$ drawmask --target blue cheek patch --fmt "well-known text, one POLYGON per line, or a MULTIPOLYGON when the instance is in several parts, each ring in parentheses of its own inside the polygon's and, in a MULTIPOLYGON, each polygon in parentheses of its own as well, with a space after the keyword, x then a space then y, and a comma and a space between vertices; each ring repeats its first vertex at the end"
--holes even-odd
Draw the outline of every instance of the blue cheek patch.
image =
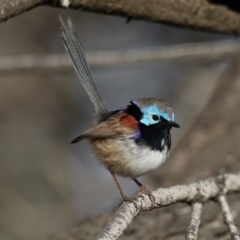
POLYGON ((140 120, 140 122, 147 126, 150 126, 148 125, 153 124, 151 120, 144 118, 140 120))
POLYGON ((170 118, 169 113, 165 112, 164 111, 159 109, 155 103, 154 105, 147 107, 142 107, 141 110, 143 114, 143 116, 140 122, 147 126, 158 123, 160 121, 156 121, 152 119, 152 115, 156 115, 160 116, 169 121, 175 120, 174 119, 174 114, 172 114, 172 119, 170 118))

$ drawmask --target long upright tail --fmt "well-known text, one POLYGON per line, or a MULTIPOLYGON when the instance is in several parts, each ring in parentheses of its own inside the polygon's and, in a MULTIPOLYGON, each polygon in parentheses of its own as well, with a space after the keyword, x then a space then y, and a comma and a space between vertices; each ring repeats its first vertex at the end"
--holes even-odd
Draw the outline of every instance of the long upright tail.
POLYGON ((76 73, 84 88, 95 107, 95 109, 98 115, 104 115, 107 111, 100 98, 98 94, 90 69, 86 60, 86 57, 83 49, 72 22, 70 18, 68 19, 66 25, 64 22, 62 18, 60 16, 60 20, 62 25, 62 38, 64 45, 70 56, 76 73))

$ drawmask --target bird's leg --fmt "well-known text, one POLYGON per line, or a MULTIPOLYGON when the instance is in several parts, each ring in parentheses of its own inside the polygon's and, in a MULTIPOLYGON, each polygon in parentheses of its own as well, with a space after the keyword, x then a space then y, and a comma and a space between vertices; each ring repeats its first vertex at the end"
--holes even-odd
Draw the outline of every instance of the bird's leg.
POLYGON ((123 199, 123 201, 127 202, 131 202, 135 204, 133 205, 137 204, 135 202, 136 199, 132 198, 129 197, 124 194, 122 189, 118 181, 117 177, 115 173, 109 170, 114 180, 121 195, 123 199))
POLYGON ((137 180, 136 178, 132 178, 135 183, 140 187, 140 191, 138 191, 149 196, 149 197, 152 202, 155 202, 155 197, 152 195, 151 191, 150 191, 137 180))

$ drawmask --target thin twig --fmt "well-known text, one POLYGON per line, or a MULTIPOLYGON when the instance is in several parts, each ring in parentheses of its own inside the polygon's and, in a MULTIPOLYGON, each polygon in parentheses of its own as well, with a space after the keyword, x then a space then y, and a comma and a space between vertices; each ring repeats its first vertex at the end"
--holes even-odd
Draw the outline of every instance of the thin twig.
POLYGON ((223 195, 221 195, 218 199, 218 203, 219 203, 224 220, 224 221, 227 226, 231 236, 231 239, 236 240, 240 240, 239 233, 237 229, 237 228, 234 223, 232 213, 231 215, 230 209, 225 196, 223 195))
POLYGON ((202 203, 196 202, 197 203, 193 203, 192 208, 191 218, 190 223, 187 229, 186 236, 186 240, 195 240, 197 239, 197 235, 200 223, 201 220, 200 220, 202 209, 202 203))
POLYGON ((194 202, 204 202, 210 199, 218 197, 222 192, 222 187, 223 185, 227 195, 233 192, 240 192, 240 173, 236 174, 227 174, 190 184, 186 185, 179 185, 166 189, 160 188, 152 192, 155 198, 155 203, 151 202, 147 195, 142 195, 136 199, 136 203, 137 207, 132 203, 123 203, 111 220, 107 224, 98 235, 96 238, 98 240, 113 240, 118 238, 128 226, 134 218, 142 212, 157 208, 166 206, 181 202, 191 203, 194 202))
MULTIPOLYGON (((240 51, 240 42, 237 40, 222 40, 220 41, 196 43, 181 44, 161 47, 157 47, 141 49, 135 49, 124 51, 110 51, 88 52, 87 55, 88 61, 91 66, 112 66, 122 64, 145 63, 143 62, 180 59, 192 59, 192 58, 209 60, 227 58, 228 56, 239 55, 240 51)), ((54 54, 50 55, 26 55, 2 57, 0 59, 0 71, 14 71, 21 70, 44 69, 54 69, 72 68, 72 65, 67 54, 54 54)))

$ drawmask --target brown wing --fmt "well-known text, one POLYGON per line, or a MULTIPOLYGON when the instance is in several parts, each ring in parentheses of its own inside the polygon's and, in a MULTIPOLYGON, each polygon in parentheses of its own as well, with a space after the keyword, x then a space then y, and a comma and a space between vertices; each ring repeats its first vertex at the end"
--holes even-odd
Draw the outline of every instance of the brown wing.
POLYGON ((74 139, 71 143, 76 143, 82 140, 82 139, 89 138, 105 138, 109 137, 113 138, 118 136, 118 135, 117 131, 114 131, 114 129, 109 127, 107 122, 102 122, 98 124, 89 129, 81 135, 74 139))
POLYGON ((124 112, 120 114, 114 114, 104 121, 99 123, 91 128, 89 129, 81 135, 74 139, 71 143, 76 143, 82 140, 82 139, 89 138, 91 139, 96 138, 116 138, 126 136, 132 136, 136 127, 137 122, 136 121, 133 117, 130 117, 124 112))

